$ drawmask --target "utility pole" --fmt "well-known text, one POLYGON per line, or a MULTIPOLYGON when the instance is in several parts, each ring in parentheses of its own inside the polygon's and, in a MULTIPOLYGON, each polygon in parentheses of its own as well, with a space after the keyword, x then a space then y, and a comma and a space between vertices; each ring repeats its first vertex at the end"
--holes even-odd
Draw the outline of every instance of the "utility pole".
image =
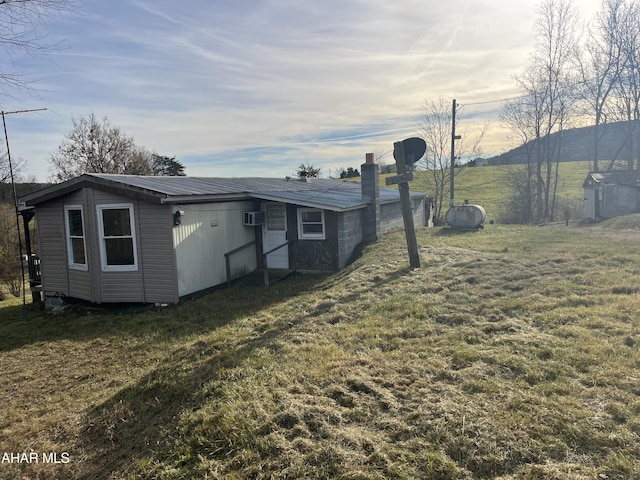
POLYGON ((20 225, 18 209, 18 200, 13 169, 12 164, 5 116, 7 115, 27 113, 47 110, 46 108, 37 109, 7 112, 4 111, 0 112, 2 117, 7 153, 14 199, 14 203, 16 216, 16 222, 18 239, 20 254, 20 258, 22 281, 23 305, 26 304, 26 292, 24 286, 25 277, 24 264, 22 256, 22 238, 20 232, 20 225))
POLYGON ((454 208, 455 204, 454 187, 455 165, 455 140, 458 140, 462 138, 460 135, 456 135, 456 116, 457 104, 455 98, 452 103, 452 112, 451 145, 450 175, 450 195, 449 206, 454 208))

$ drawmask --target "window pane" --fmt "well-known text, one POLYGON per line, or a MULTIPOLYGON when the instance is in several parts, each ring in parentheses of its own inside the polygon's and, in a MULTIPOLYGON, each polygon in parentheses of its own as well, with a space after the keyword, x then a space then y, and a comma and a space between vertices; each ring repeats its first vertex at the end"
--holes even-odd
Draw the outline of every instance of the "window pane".
POLYGON ((322 234, 323 232, 323 225, 321 224, 304 224, 302 225, 303 233, 306 234, 322 234))
POLYGON ((133 243, 133 239, 129 238, 104 238, 107 261, 107 265, 134 265, 133 243))
POLYGON ((104 237, 115 236, 127 236, 131 235, 131 229, 129 212, 129 208, 122 208, 118 209, 102 209, 104 232, 104 237))
POLYGON ((322 221, 322 212, 320 211, 303 211, 302 214, 302 221, 305 222, 321 223, 322 221))
POLYGON ((85 265, 85 259, 84 242, 82 238, 71 238, 72 252, 72 263, 76 264, 80 264, 85 265))
POLYGON ((83 232, 82 217, 81 210, 68 210, 69 236, 83 236, 83 232))
POLYGON ((267 230, 285 230, 285 207, 282 205, 267 205, 267 230))

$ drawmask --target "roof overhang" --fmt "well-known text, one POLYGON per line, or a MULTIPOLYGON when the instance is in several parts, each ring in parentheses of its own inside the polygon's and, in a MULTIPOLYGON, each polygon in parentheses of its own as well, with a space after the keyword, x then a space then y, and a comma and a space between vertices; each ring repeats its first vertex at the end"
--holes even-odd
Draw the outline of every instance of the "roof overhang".
POLYGON ((342 212, 360 209, 366 207, 366 203, 361 203, 350 205, 333 205, 320 201, 314 201, 313 198, 309 199, 299 198, 300 197, 293 198, 289 195, 283 195, 276 192, 271 193, 257 193, 251 194, 253 198, 268 201, 292 204, 310 208, 315 208, 338 212, 342 212))
POLYGON ((19 199, 28 207, 37 205, 62 196, 72 193, 85 187, 91 187, 118 194, 126 194, 145 199, 154 203, 161 203, 163 194, 150 190, 129 185, 109 179, 83 174, 83 175, 59 184, 53 185, 24 196, 19 199))

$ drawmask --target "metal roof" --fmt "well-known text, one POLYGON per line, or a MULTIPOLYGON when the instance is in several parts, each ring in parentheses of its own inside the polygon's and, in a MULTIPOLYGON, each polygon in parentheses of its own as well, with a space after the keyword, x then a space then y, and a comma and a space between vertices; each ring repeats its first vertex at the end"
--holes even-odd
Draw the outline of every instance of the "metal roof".
POLYGON ((635 187, 640 186, 640 171, 636 170, 611 170, 613 171, 593 172, 589 172, 588 178, 592 178, 595 183, 633 186, 635 187))
MULTIPOLYGON (((101 174, 85 174, 74 179, 44 189, 23 197, 27 205, 34 205, 71 192, 88 185, 93 185, 126 190, 137 194, 144 195, 162 203, 199 203, 237 199, 248 199, 255 198, 339 211, 351 210, 365 207, 366 203, 362 198, 360 182, 347 182, 331 179, 314 178, 307 181, 288 178, 262 178, 258 177, 236 178, 145 176, 101 174)), ((399 192, 395 190, 380 188, 380 203, 399 201, 399 192)), ((413 192, 412 197, 421 197, 425 194, 413 192)))
POLYGON ((298 191, 313 190, 335 187, 346 183, 331 179, 311 179, 306 182, 295 179, 250 177, 222 178, 211 177, 143 176, 98 174, 90 174, 91 176, 162 193, 168 196, 203 195, 221 195, 233 193, 250 193, 258 191, 298 191))

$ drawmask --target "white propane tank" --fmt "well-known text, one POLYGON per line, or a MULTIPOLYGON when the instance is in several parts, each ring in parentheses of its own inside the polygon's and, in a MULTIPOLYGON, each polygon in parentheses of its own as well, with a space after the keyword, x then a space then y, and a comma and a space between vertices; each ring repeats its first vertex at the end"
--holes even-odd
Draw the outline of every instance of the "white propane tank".
POLYGON ((477 229, 482 228, 486 217, 486 211, 482 206, 465 204, 463 205, 450 207, 446 213, 445 219, 452 228, 467 229, 477 229))

